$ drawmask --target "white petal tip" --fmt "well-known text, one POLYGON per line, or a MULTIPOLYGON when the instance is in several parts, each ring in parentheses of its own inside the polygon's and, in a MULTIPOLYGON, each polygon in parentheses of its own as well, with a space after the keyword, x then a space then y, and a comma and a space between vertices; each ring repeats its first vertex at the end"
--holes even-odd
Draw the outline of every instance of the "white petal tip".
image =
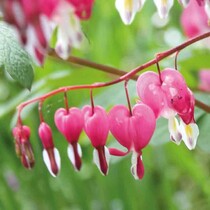
POLYGON ((61 166, 61 162, 59 153, 57 149, 55 148, 51 149, 47 151, 45 148, 43 151, 43 157, 45 164, 46 165, 48 170, 53 177, 56 177, 58 174, 60 170, 61 166))
POLYGON ((78 171, 80 170, 81 166, 82 151, 81 148, 80 144, 77 143, 73 145, 71 144, 69 144, 67 150, 68 157, 70 161, 74 167, 75 170, 78 171))
POLYGON ((191 123, 187 125, 182 121, 181 120, 180 127, 182 133, 182 137, 185 144, 189 150, 191 150, 195 149, 197 141, 197 139, 199 135, 199 129, 196 123, 191 123))
POLYGON ((93 162, 95 163, 102 175, 104 175, 104 176, 108 174, 109 166, 110 154, 108 149, 105 145, 104 147, 99 148, 101 149, 95 149, 94 147, 93 154, 93 162))

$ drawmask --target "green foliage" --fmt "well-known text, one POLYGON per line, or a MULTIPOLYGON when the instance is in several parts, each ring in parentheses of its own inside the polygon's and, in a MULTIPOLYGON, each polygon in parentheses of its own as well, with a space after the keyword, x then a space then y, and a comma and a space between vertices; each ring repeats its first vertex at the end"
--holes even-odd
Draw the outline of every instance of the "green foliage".
POLYGON ((28 54, 20 45, 15 37, 14 33, 4 22, 0 22, 0 66, 6 70, 14 80, 16 80, 24 87, 30 89, 31 87, 34 76, 33 72, 33 68, 31 64, 31 60, 28 54))

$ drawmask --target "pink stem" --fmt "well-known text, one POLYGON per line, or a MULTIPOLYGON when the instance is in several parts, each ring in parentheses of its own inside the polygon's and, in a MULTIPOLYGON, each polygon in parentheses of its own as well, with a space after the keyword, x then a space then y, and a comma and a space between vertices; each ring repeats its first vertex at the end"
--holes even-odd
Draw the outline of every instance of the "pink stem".
MULTIPOLYGON (((136 77, 135 75, 139 72, 153 65, 167 57, 179 51, 196 42, 206 38, 210 36, 210 32, 208 32, 191 39, 190 39, 174 48, 171 49, 157 54, 155 58, 134 69, 127 73, 126 73, 115 80, 109 82, 103 83, 98 83, 74 86, 68 86, 59 88, 41 96, 27 101, 22 103, 17 107, 18 113, 18 119, 20 119, 20 114, 23 108, 29 104, 42 100, 43 101, 47 98, 59 93, 66 91, 80 89, 91 89, 104 87, 116 84, 123 81, 136 77)), ((69 59, 70 62, 75 63, 86 66, 89 66, 94 68, 99 69, 116 74, 120 74, 123 72, 119 70, 114 68, 88 61, 83 59, 77 58, 71 56, 69 59)), ((195 105, 199 104, 201 109, 202 107, 205 111, 210 112, 210 107, 205 105, 205 103, 203 107, 203 104, 199 102, 195 105)), ((50 55, 54 56, 53 51, 50 55)))

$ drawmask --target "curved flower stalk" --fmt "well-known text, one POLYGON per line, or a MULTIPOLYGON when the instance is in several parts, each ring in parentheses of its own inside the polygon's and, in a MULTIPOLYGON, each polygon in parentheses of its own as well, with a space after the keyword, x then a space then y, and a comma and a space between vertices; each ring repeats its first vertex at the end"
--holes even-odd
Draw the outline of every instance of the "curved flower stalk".
POLYGON ((25 168, 30 169, 33 167, 35 162, 34 157, 33 151, 31 146, 29 138, 30 136, 30 129, 28 126, 22 125, 20 126, 16 126, 15 129, 14 127, 12 132, 15 140, 15 148, 17 156, 20 157, 22 163, 25 168))
MULTIPOLYGON (((126 106, 122 105, 117 105, 112 108, 109 113, 109 118, 110 130, 113 135, 120 144, 126 148, 127 148, 128 152, 132 152, 131 171, 135 179, 142 179, 144 175, 144 168, 142 160, 142 149, 147 146, 154 132, 156 124, 155 116, 151 108, 144 104, 138 104, 133 107, 132 111, 132 115, 126 106)), ((112 155, 117 155, 120 153, 113 150, 109 151, 113 151, 112 155)))
POLYGON ((68 110, 63 108, 58 109, 55 114, 54 119, 56 126, 58 129, 64 136, 69 143, 68 150, 67 149, 68 156, 71 162, 76 170, 80 170, 82 163, 81 159, 82 155, 82 152, 81 147, 78 143, 79 138, 83 128, 84 122, 83 115, 80 109, 76 108, 77 107, 73 107, 69 109, 68 110))
POLYGON ((161 117, 167 118, 169 120, 168 124, 171 140, 172 140, 179 145, 182 138, 189 149, 194 149, 197 139, 199 133, 197 125, 195 124, 194 115, 194 106, 195 102, 194 97, 192 93, 187 86, 183 77, 177 70, 168 68, 162 71, 159 75, 153 72, 146 72, 139 76, 137 83, 137 91, 139 96, 143 103, 147 104, 154 111, 156 118, 161 117), (179 126, 177 119, 174 117, 178 114, 180 117, 182 126, 179 126), (189 127, 192 127, 191 132, 187 132, 189 127))
POLYGON ((55 28, 57 27, 58 29, 56 48, 56 52, 61 58, 66 59, 69 55, 70 51, 72 47, 79 47, 82 40, 82 32, 80 26, 80 20, 84 20, 90 18, 92 8, 94 0, 82 0, 78 1, 74 0, 39 0, 35 1, 19 0, 3 0, 0 5, 2 12, 3 12, 4 20, 14 26, 20 38, 20 40, 34 60, 37 64, 41 64, 44 62, 44 58, 47 52, 49 45, 50 39, 55 28))
POLYGON ((84 115, 84 130, 87 135, 89 138, 94 148, 93 155, 93 159, 98 168, 103 175, 107 175, 108 174, 109 164, 110 155, 108 150, 106 146, 105 146, 107 139, 109 131, 109 123, 107 114, 103 107, 99 106, 92 107, 87 105, 83 107, 82 111, 84 115))
POLYGON ((61 161, 60 160, 60 156, 58 151, 54 146, 52 135, 52 131, 50 127, 47 123, 43 122, 41 122, 38 132, 43 146, 44 147, 43 154, 43 158, 46 165, 51 175, 55 177, 56 176, 57 176, 60 170, 61 161))

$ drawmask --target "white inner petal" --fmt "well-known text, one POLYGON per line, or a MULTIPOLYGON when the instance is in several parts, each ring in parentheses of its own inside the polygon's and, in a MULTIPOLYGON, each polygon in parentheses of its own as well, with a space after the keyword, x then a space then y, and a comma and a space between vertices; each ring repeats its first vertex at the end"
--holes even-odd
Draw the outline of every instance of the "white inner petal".
POLYGON ((181 120, 180 123, 180 130, 182 134, 182 138, 185 144, 188 148, 190 150, 194 149, 196 145, 197 139, 199 135, 199 129, 197 125, 198 124, 192 123, 191 123, 187 125, 181 120))
POLYGON ((175 143, 179 145, 181 141, 182 137, 179 126, 178 120, 174 117, 170 117, 168 120, 168 127, 171 138, 171 140, 175 143))
MULTIPOLYGON (((45 163, 45 166, 46 164, 48 170, 53 177, 56 177, 56 175, 52 172, 50 160, 48 154, 48 153, 44 148, 43 153, 43 159, 45 163)), ((53 151, 54 152, 55 160, 59 170, 60 171, 61 164, 60 157, 60 156, 58 151, 55 147, 53 151)))

